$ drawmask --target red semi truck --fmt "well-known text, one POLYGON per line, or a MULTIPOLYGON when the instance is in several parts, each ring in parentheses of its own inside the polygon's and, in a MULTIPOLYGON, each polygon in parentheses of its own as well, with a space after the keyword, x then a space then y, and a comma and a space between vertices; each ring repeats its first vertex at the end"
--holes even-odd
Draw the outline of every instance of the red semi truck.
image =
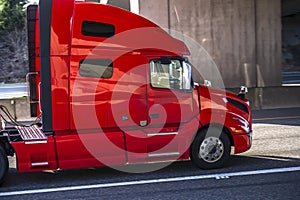
POLYGON ((249 103, 245 98, 246 88, 243 88, 239 95, 214 88, 196 84, 193 80, 191 66, 187 58, 190 52, 183 42, 172 37, 155 24, 144 18, 122 9, 102 4, 69 0, 42 0, 39 4, 28 7, 29 73, 27 77, 30 84, 30 93, 31 115, 42 119, 27 126, 23 125, 2 127, 0 137, 0 179, 2 183, 8 170, 8 156, 15 156, 19 172, 110 166, 190 159, 200 168, 207 169, 222 167, 230 155, 232 146, 235 154, 247 151, 251 146, 252 119, 249 103))

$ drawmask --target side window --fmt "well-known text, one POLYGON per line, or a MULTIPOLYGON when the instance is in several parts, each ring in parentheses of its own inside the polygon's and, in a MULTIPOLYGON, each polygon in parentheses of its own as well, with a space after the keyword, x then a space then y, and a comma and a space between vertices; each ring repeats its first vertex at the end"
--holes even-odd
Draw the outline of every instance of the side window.
POLYGON ((112 60, 108 59, 85 59, 80 62, 79 69, 79 73, 80 75, 85 77, 102 78, 110 78, 112 77, 113 69, 113 65, 112 60))
POLYGON ((110 24, 103 23, 99 22, 85 21, 82 24, 82 33, 84 36, 88 36, 101 37, 107 38, 111 37, 115 35, 115 29, 114 25, 110 24))
POLYGON ((171 59, 170 64, 163 64, 158 60, 152 60, 150 63, 151 83, 152 87, 159 88, 171 89, 184 90, 190 90, 191 88, 191 68, 189 64, 184 61, 176 60, 172 60, 171 59))

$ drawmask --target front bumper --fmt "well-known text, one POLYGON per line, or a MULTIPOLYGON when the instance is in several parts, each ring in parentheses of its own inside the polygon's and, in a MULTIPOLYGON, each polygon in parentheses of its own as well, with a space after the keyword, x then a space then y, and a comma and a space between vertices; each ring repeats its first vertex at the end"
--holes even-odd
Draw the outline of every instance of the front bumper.
POLYGON ((252 145, 252 131, 250 131, 246 134, 241 134, 233 135, 234 144, 235 148, 234 154, 242 153, 250 149, 252 145))

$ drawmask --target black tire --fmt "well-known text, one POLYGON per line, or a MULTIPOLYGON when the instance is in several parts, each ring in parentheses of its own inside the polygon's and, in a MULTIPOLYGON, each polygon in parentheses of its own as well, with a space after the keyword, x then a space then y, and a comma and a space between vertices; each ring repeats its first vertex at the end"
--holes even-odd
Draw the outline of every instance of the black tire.
POLYGON ((215 127, 211 127, 198 132, 191 146, 190 152, 190 156, 193 163, 198 167, 202 169, 212 169, 219 168, 223 167, 226 162, 230 156, 231 150, 231 144, 229 139, 227 135, 223 131, 215 127))
POLYGON ((6 153, 0 144, 0 186, 4 181, 5 177, 8 171, 9 165, 8 159, 6 153))

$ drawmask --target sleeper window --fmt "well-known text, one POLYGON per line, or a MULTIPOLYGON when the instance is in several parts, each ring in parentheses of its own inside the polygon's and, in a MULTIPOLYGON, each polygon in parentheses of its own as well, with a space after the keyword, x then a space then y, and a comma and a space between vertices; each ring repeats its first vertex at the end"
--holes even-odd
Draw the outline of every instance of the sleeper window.
POLYGON ((100 37, 109 38, 115 35, 115 29, 114 25, 105 23, 88 21, 84 21, 82 24, 82 34, 85 36, 89 36, 100 37))
POLYGON ((79 73, 82 76, 86 77, 103 78, 110 78, 112 77, 113 69, 113 65, 112 60, 108 59, 85 59, 80 62, 79 73))

